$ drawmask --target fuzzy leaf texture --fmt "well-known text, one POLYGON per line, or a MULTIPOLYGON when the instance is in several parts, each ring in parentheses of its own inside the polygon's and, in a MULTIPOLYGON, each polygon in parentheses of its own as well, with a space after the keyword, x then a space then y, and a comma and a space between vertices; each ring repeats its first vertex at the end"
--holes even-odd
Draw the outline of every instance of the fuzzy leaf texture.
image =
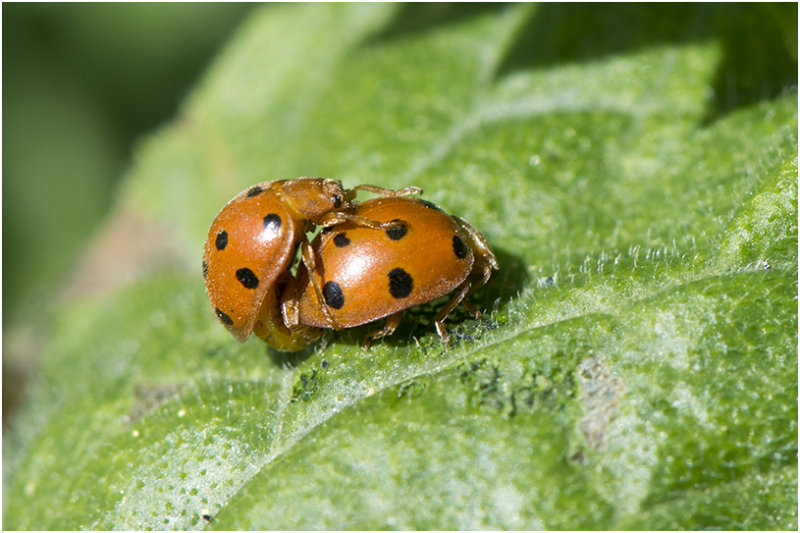
POLYGON ((253 13, 188 97, 176 119, 140 144, 117 207, 164 228, 136 246, 168 246, 172 258, 128 286, 74 300, 59 309, 30 401, 16 423, 6 455, 4 526, 8 529, 388 529, 797 529, 797 6, 739 5, 454 5, 328 4, 267 6, 253 13), (444 347, 433 329, 436 304, 411 310, 394 336, 361 349, 367 327, 327 335, 327 341, 290 357, 270 350, 255 338, 240 346, 217 322, 205 298, 199 258, 211 219, 228 198, 255 182, 305 175, 391 187, 422 186, 425 198, 468 220, 485 234, 497 253, 501 269, 471 300, 486 313, 475 321, 461 308, 446 321, 454 342, 444 347))

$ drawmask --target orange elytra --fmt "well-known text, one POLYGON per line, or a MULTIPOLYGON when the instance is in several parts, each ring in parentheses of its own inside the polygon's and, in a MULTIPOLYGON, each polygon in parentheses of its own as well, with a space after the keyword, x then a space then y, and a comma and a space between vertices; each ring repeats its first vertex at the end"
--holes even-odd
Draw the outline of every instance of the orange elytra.
POLYGON ((474 227, 459 217, 448 215, 437 206, 424 200, 402 197, 370 199, 358 205, 353 213, 358 217, 381 223, 380 227, 370 227, 347 221, 328 227, 319 234, 311 244, 315 257, 298 269, 295 285, 284 292, 282 306, 284 321, 289 327, 311 326, 318 328, 340 329, 358 326, 386 317, 385 326, 367 337, 366 346, 373 339, 391 334, 399 324, 405 309, 435 300, 450 293, 455 294, 437 314, 435 321, 437 332, 447 344, 449 336, 442 321, 462 301, 474 316, 481 315, 464 297, 486 283, 498 264, 488 242, 474 227), (314 286, 322 287, 321 296, 314 286))
POLYGON ((259 183, 241 192, 223 207, 211 225, 205 245, 202 264, 206 290, 211 304, 218 319, 238 340, 245 341, 252 332, 279 350, 298 350, 319 337, 321 333, 314 327, 295 327, 290 330, 286 328, 280 310, 280 296, 286 284, 293 280, 290 271, 298 246, 302 246, 302 255, 305 260, 311 252, 306 233, 318 225, 326 227, 348 220, 374 226, 374 222, 348 214, 356 207, 352 201, 359 189, 388 196, 421 192, 415 186, 396 191, 368 185, 345 189, 340 182, 331 179, 303 177, 291 180, 281 180, 259 183))

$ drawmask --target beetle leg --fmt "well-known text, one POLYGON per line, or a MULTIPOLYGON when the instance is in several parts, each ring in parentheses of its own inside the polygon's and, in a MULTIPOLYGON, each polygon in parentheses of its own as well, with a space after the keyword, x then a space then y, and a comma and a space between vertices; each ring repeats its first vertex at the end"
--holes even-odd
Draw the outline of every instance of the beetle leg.
POLYGON ((278 302, 277 291, 273 289, 268 291, 262 304, 254 324, 254 334, 279 351, 298 351, 309 345, 322 335, 322 330, 311 326, 298 325, 294 327, 289 323, 284 321, 284 317, 281 312, 281 307, 278 302))
POLYGON ((472 287, 468 294, 483 286, 488 282, 493 270, 498 270, 499 266, 495 256, 490 247, 487 240, 481 233, 465 220, 457 216, 451 216, 464 232, 468 240, 474 255, 475 259, 472 272, 470 276, 473 280, 472 287))
POLYGON ((299 313, 299 285, 296 279, 290 276, 290 279, 284 289, 282 301, 280 306, 284 324, 291 330, 304 327, 300 322, 299 313))
POLYGON ((400 311, 387 317, 386 317, 384 326, 379 330, 369 333, 362 346, 364 349, 369 348, 372 340, 381 338, 392 334, 400 324, 402 319, 403 311, 400 311))
POLYGON ((449 344, 449 335, 443 323, 447 316, 469 293, 473 284, 468 279, 459 287, 458 291, 437 314, 435 320, 435 325, 438 333, 445 344, 449 344))
POLYGON ((372 229, 383 229, 386 224, 359 216, 340 212, 328 212, 319 220, 318 225, 324 228, 327 228, 348 221, 353 223, 359 226, 368 227, 372 229))
MULTIPOLYGON (((462 302, 462 303, 469 313, 475 318, 480 318, 482 314, 480 310, 478 310, 469 300, 465 299, 462 302)), ((475 289, 470 289, 473 290, 475 289)))
POLYGON ((333 329, 340 329, 338 324, 324 297, 320 284, 320 277, 316 269, 316 264, 315 253, 312 246, 306 238, 301 244, 301 251, 302 259, 308 271, 310 281, 312 285, 326 321, 329 327, 333 329))
POLYGON ((386 222, 380 222, 356 215, 339 212, 328 212, 320 220, 318 224, 324 228, 331 227, 344 222, 350 222, 358 226, 365 227, 376 230, 384 230, 396 226, 399 222, 395 220, 386 222))
POLYGON ((361 190, 382 196, 390 197, 399 196, 406 196, 416 194, 422 194, 423 190, 419 187, 411 186, 396 190, 376 186, 367 184, 362 184, 356 186, 351 189, 353 191, 357 191, 361 190))
POLYGON ((300 326, 299 313, 299 308, 296 300, 286 300, 281 305, 281 312, 285 325, 291 330, 300 326))
POLYGON ((499 266, 495 256, 487 240, 480 232, 464 219, 457 216, 451 215, 466 234, 472 245, 471 247, 476 254, 478 258, 482 259, 491 269, 498 270, 499 266))

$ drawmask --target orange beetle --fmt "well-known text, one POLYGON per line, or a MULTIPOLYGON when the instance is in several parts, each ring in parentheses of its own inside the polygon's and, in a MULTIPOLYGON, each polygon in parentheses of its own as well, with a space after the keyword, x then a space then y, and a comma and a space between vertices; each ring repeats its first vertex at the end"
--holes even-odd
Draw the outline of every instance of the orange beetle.
POLYGON ((399 324, 405 309, 434 300, 455 291, 454 295, 436 316, 435 323, 438 334, 447 344, 449 336, 443 324, 444 319, 462 301, 476 318, 480 313, 463 298, 486 283, 498 264, 485 238, 465 220, 445 213, 437 206, 424 200, 400 197, 370 199, 360 204, 353 213, 360 217, 382 223, 380 227, 369 227, 348 221, 327 228, 310 244, 317 256, 299 268, 295 285, 284 292, 282 307, 285 322, 290 328, 308 326, 337 329, 353 327, 387 317, 384 327, 368 336, 365 346, 373 339, 391 334, 399 324), (323 287, 321 296, 315 286, 323 287), (331 320, 325 310, 330 309, 331 320))
POLYGON ((292 180, 279 180, 257 184, 240 193, 224 206, 212 223, 204 249, 202 266, 207 294, 217 317, 238 340, 245 341, 252 332, 279 350, 300 350, 321 335, 317 328, 298 326, 289 331, 283 323, 279 296, 287 282, 292 280, 290 269, 299 245, 305 261, 312 253, 305 233, 317 225, 325 227, 345 221, 376 227, 381 225, 348 213, 354 209, 352 201, 359 189, 388 196, 421 192, 419 188, 410 187, 396 191, 368 185, 360 185, 351 189, 344 189, 338 180, 305 177, 292 180))

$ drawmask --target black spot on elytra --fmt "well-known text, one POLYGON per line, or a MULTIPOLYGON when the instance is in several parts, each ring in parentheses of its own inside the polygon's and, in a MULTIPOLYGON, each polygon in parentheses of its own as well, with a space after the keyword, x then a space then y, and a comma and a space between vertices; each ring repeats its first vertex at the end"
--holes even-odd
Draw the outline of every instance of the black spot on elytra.
POLYGON ((391 295, 396 298, 405 298, 412 292, 413 286, 413 279, 406 271, 401 268, 396 268, 388 273, 389 281, 389 290, 391 295))
POLYGON ((225 313, 218 308, 216 308, 215 311, 217 316, 223 324, 228 325, 233 325, 233 321, 230 317, 230 316, 225 313))
POLYGON ((443 211, 440 207, 433 203, 429 201, 421 199, 417 200, 424 205, 424 206, 441 212, 443 211))
POLYGON ((253 197, 259 194, 264 190, 262 187, 258 186, 254 186, 248 190, 247 193, 247 197, 253 197))
POLYGON ((222 250, 227 246, 228 240, 228 236, 227 232, 223 230, 223 231, 219 232, 217 236, 215 241, 215 245, 218 251, 222 250))
POLYGON ((464 259, 468 254, 468 248, 464 241, 457 235, 454 235, 452 240, 453 244, 453 249, 455 254, 458 259, 464 259))
POLYGON ((204 279, 207 278, 208 272, 208 263, 204 260, 203 259, 202 266, 202 270, 204 279))
POLYGON ((277 231, 281 227, 282 221, 281 217, 277 214, 273 213, 264 217, 263 222, 264 226, 264 230, 277 231))
POLYGON ((242 268, 236 271, 236 275, 237 279, 241 282, 243 286, 249 289, 256 289, 259 283, 259 280, 252 270, 248 268, 242 268))
POLYGON ((387 235, 390 239, 395 241, 399 240, 407 234, 407 228, 405 222, 398 220, 391 221, 393 225, 387 228, 385 231, 387 235))
POLYGON ((344 296, 340 287, 336 282, 330 281, 323 286, 323 295, 326 302, 329 306, 335 309, 341 309, 344 304, 344 296))
POLYGON ((333 238, 333 242, 336 246, 340 248, 345 247, 350 244, 350 240, 344 232, 338 234, 333 238))

